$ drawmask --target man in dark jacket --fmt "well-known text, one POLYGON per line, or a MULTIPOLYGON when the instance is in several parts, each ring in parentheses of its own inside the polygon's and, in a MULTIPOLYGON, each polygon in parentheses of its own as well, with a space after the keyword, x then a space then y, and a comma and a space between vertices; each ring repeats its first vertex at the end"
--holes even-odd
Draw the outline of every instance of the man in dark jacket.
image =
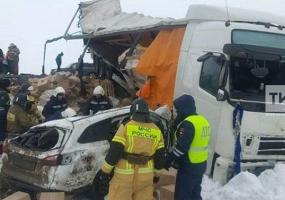
POLYGON ((55 93, 50 99, 44 107, 43 112, 42 110, 42 115, 45 117, 46 121, 56 120, 57 119, 61 119, 62 117, 62 112, 66 110, 67 108, 67 101, 65 97, 65 91, 62 87, 58 87, 55 89, 55 93))
POLYGON ((62 62, 62 56, 64 55, 62 51, 61 53, 57 55, 56 59, 56 63, 58 68, 57 67, 57 71, 60 71, 60 69, 62 62))
POLYGON ((86 115, 90 114, 91 115, 97 113, 98 111, 107 110, 112 108, 112 105, 110 100, 106 95, 105 97, 105 92, 103 88, 100 85, 96 87, 93 92, 93 96, 90 99, 87 104, 87 109, 86 107, 85 113, 86 115))
POLYGON ((175 134, 176 141, 175 146, 172 152, 170 152, 167 159, 165 168, 168 169, 172 166, 175 166, 178 170, 176 182, 175 195, 175 200, 202 200, 201 195, 201 184, 204 172, 205 172, 208 155, 208 146, 210 138, 210 126, 208 121, 202 116, 196 113, 196 109, 195 102, 192 96, 187 95, 183 95, 174 101, 174 110, 176 110, 177 116, 175 120, 175 123, 177 127, 175 134))
POLYGON ((10 106, 10 99, 8 93, 7 87, 9 87, 10 83, 11 82, 7 79, 0 79, 0 154, 2 154, 2 144, 5 139, 6 139, 7 135, 6 131, 7 127, 7 113, 10 106))

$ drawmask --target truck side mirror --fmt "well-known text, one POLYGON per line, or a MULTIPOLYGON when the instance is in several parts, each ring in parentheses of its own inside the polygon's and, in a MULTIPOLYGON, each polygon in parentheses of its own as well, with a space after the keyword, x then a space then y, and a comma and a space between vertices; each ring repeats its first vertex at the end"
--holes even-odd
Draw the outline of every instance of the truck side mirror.
POLYGON ((212 52, 207 52, 207 53, 201 56, 197 59, 198 62, 202 62, 206 60, 210 57, 214 55, 213 54, 212 52))

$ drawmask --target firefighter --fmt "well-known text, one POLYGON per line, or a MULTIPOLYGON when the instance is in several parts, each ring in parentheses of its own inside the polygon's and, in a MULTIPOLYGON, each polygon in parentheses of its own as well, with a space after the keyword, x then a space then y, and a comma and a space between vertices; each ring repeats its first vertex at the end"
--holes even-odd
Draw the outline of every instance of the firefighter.
POLYGON ((96 174, 95 182, 99 182, 99 189, 102 193, 110 178, 110 174, 114 169, 114 174, 111 180, 110 185, 108 199, 111 200, 152 200, 154 191, 153 184, 159 181, 159 170, 163 168, 164 164, 164 142, 162 133, 156 125, 150 121, 150 115, 147 103, 141 99, 137 99, 132 104, 130 109, 131 113, 131 120, 127 123, 120 126, 111 143, 109 152, 108 152, 101 170, 96 174))
POLYGON ((62 87, 58 87, 54 89, 54 94, 46 104, 43 109, 42 114, 45 118, 46 121, 56 120, 57 119, 61 119, 62 117, 62 112, 66 110, 68 106, 67 105, 67 101, 65 95, 65 91, 62 87))
POLYGON ((34 90, 33 85, 32 87, 29 83, 26 83, 22 84, 22 85, 17 93, 14 98, 13 102, 14 104, 14 102, 17 98, 18 96, 23 95, 31 95, 32 91, 34 90))
POLYGON ((7 127, 7 113, 10 106, 10 99, 9 97, 7 88, 9 87, 10 83, 11 82, 7 79, 0 79, 0 154, 2 154, 2 145, 4 140, 6 139, 7 135, 6 131, 7 127))
POLYGON ((107 110, 112 108, 112 105, 110 100, 106 95, 105 97, 105 92, 103 88, 100 85, 94 88, 93 95, 89 100, 87 104, 87 108, 85 112, 86 115, 91 115, 97 113, 98 111, 107 110))
POLYGON ((177 124, 177 128, 175 133, 176 139, 175 146, 172 152, 169 153, 166 162, 165 168, 168 169, 173 166, 178 169, 176 181, 175 194, 175 200, 202 200, 201 195, 201 184, 204 172, 205 172, 208 155, 208 146, 210 138, 211 133, 210 129, 210 125, 206 118, 196 113, 196 109, 195 102, 192 96, 188 95, 183 95, 174 101, 174 110, 176 114, 175 124, 177 124))
POLYGON ((8 112, 7 116, 8 124, 7 131, 12 134, 21 134, 25 132, 31 127, 36 125, 40 123, 39 118, 30 113, 34 103, 34 98, 28 95, 22 94, 17 97, 14 102, 14 105, 11 106, 8 112))

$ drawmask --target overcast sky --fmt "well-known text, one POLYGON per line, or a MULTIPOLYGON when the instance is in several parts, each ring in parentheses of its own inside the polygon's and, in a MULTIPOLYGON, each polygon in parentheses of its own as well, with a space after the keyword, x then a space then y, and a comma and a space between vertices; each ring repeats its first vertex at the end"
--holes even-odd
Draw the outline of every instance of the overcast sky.
MULTIPOLYGON (((12 42, 18 46, 21 52, 20 57, 20 72, 29 73, 41 73, 41 69, 43 57, 43 48, 46 40, 55 37, 63 35, 67 26, 78 6, 79 0, 0 0, 0 48, 6 53, 8 45, 12 42)), ((123 11, 130 12, 138 12, 159 17, 166 17, 181 18, 185 16, 190 3, 201 3, 220 4, 224 5, 225 0, 121 0, 122 7, 123 11)), ((83 48, 83 44, 81 40, 73 41, 64 41, 49 44, 47 49, 46 72, 49 72, 51 68, 55 68, 55 58, 58 53, 64 51, 63 66, 76 62, 83 48)), ((261 9, 269 10, 280 13, 285 13, 285 3, 281 0, 228 0, 232 5, 250 6, 261 9), (278 6, 267 6, 273 2, 278 6)), ((71 31, 78 31, 75 25, 71 31)))

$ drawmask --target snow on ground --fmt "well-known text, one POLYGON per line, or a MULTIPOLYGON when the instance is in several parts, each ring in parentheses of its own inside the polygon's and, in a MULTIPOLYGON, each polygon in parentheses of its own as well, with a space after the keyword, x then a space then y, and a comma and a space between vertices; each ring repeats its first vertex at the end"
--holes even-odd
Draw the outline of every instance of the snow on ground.
POLYGON ((243 172, 231 179, 225 186, 221 186, 217 183, 214 182, 209 178, 205 176, 203 180, 202 187, 202 195, 204 200, 285 200, 285 164, 277 164, 274 169, 270 169, 265 171, 261 173, 258 177, 248 172, 243 172))

